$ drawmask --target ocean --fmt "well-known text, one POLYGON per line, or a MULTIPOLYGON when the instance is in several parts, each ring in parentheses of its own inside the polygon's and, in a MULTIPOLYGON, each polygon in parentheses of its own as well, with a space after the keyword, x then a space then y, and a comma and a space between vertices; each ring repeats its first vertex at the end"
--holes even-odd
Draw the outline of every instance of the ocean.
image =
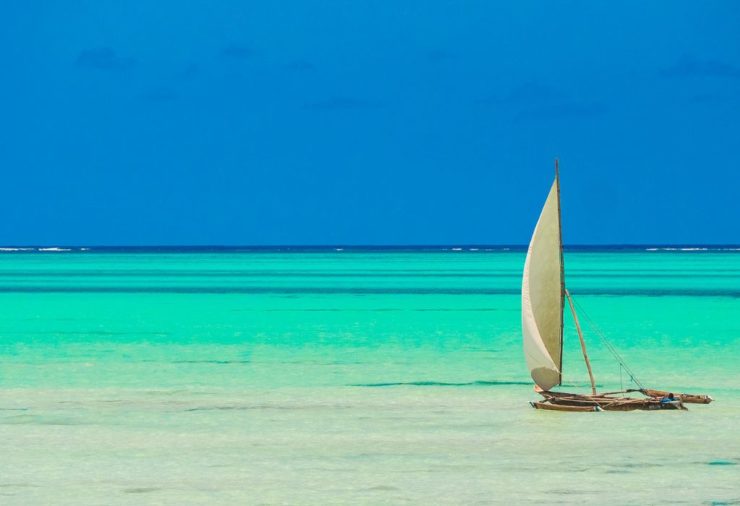
MULTIPOLYGON (((568 413, 533 410, 527 402, 537 399, 523 359, 520 328, 520 288, 525 249, 477 247, 452 248, 256 248, 147 249, 115 248, 2 248, 0 252, 0 505, 59 504, 574 504, 740 504, 740 250, 735 247, 649 247, 573 248, 565 251, 566 283, 577 302, 598 388, 609 391, 637 386, 601 341, 600 332, 615 346, 639 382, 651 388, 713 395, 711 405, 689 405, 689 411, 568 413)), ((570 313, 565 314, 564 383, 569 390, 588 391, 588 378, 570 313)))

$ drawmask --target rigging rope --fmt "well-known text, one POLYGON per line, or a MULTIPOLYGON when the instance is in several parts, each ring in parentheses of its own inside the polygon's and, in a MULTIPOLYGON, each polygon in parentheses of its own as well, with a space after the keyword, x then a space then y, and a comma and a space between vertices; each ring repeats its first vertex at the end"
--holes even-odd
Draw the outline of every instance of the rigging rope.
MULTIPOLYGON (((612 343, 607 339, 605 335, 594 321, 590 317, 579 303, 571 297, 571 298, 581 314, 590 325, 592 329, 601 340, 604 345, 612 354, 620 365, 629 376, 632 381, 641 389, 645 388, 632 371, 627 365, 612 343)), ((621 382, 621 368, 620 370, 620 384, 621 382)))

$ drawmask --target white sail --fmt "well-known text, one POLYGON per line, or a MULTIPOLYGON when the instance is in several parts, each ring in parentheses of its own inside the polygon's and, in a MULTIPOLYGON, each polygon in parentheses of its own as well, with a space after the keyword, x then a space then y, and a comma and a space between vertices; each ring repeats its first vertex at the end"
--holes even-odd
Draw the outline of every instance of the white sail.
POLYGON ((562 353, 563 279, 561 249, 559 182, 556 176, 535 228, 528 250, 524 268, 522 287, 522 320, 524 351, 527 364, 533 379, 540 388, 547 390, 561 383, 562 353))

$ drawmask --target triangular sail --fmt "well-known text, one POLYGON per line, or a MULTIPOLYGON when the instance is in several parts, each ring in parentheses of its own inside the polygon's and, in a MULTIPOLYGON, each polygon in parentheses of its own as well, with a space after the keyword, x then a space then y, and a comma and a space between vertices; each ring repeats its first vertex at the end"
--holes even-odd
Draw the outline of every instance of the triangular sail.
POLYGON ((529 246, 524 268, 522 287, 522 319, 524 350, 527 364, 533 379, 540 388, 546 391, 562 382, 563 285, 562 254, 560 218, 559 183, 557 175, 545 203, 536 226, 529 246))

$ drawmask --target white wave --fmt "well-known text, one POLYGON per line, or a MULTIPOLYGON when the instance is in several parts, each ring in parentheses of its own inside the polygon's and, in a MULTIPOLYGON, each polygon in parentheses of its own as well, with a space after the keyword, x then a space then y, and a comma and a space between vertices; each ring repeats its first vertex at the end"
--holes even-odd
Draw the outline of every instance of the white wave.
POLYGON ((55 247, 48 247, 46 248, 38 248, 39 253, 40 252, 67 252, 71 251, 71 249, 55 247))
POLYGON ((687 252, 710 251, 740 251, 740 248, 727 247, 723 248, 703 247, 684 247, 680 248, 674 247, 653 247, 649 248, 646 248, 645 251, 678 251, 687 252))
POLYGON ((458 248, 460 247, 456 248, 451 248, 452 251, 462 251, 462 248, 458 248))
POLYGON ((88 251, 91 249, 89 248, 80 248, 80 251, 88 251))
POLYGON ((479 251, 479 248, 470 248, 469 251, 479 251))
POLYGON ((25 248, 21 247, 17 248, 11 247, 0 247, 0 251, 5 252, 29 251, 33 251, 33 248, 25 248))
POLYGON ((335 248, 335 251, 340 252, 345 250, 342 248, 335 248))

